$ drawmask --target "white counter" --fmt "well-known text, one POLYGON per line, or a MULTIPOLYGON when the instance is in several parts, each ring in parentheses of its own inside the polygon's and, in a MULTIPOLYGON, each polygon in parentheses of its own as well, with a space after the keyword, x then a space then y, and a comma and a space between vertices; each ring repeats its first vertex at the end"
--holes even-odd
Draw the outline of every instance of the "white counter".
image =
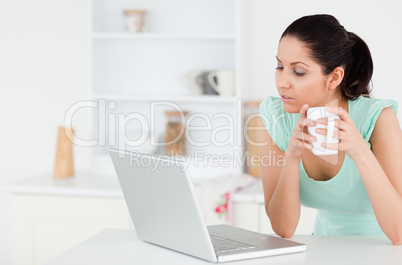
MULTIPOLYGON (((4 189, 10 194, 10 216, 11 254, 12 264, 41 264, 46 260, 61 253, 87 238, 107 228, 132 228, 132 224, 124 198, 117 178, 110 176, 97 176, 81 172, 70 178, 60 179, 54 179, 50 173, 21 180, 5 185, 4 189)), ((228 176, 210 179, 197 179, 193 181, 196 192, 205 221, 209 225, 228 222, 226 216, 218 214, 215 210, 218 204, 223 203, 223 195, 228 192, 241 189, 249 186, 257 180, 250 177, 238 175, 228 176)), ((255 219, 256 217, 250 217, 247 219, 255 219)))
MULTIPOLYGON (((400 264, 402 259, 402 246, 393 246, 389 240, 385 237, 365 237, 343 236, 316 236, 307 235, 303 236, 294 236, 292 240, 307 244, 307 252, 241 261, 232 264, 298 264, 296 265, 306 264, 310 265, 315 264, 374 264, 388 264, 386 265, 400 264)), ((118 264, 121 265, 130 264, 214 264, 196 258, 138 240, 134 230, 105 230, 104 231, 78 245, 44 264, 47 265, 95 264, 100 265, 118 264)))
POLYGON ((14 193, 20 193, 32 195, 56 195, 79 196, 104 197, 108 197, 123 198, 123 195, 120 186, 116 177, 96 176, 92 176, 86 173, 78 173, 73 177, 60 179, 56 179, 51 176, 51 174, 45 174, 38 176, 29 178, 16 182, 5 185, 4 189, 9 192, 14 193))
MULTIPOLYGON (((123 198, 123 196, 117 177, 107 176, 93 176, 87 173, 80 172, 73 177, 58 179, 52 177, 50 173, 25 179, 5 185, 4 190, 13 193, 20 193, 34 195, 55 195, 78 196, 107 197, 112 197, 123 198)), ((256 179, 254 184, 233 194, 233 202, 250 202, 263 203, 264 201, 262 186, 261 180, 256 179)), ((202 181, 200 180, 195 180, 194 184, 196 188, 200 186, 207 187, 206 183, 210 182, 214 185, 218 183, 223 184, 223 182, 218 182, 212 179, 202 181)), ((247 182, 253 183, 249 177, 248 179, 239 184, 245 185, 243 184, 247 182)), ((232 189, 234 182, 228 184, 228 190, 232 189)))

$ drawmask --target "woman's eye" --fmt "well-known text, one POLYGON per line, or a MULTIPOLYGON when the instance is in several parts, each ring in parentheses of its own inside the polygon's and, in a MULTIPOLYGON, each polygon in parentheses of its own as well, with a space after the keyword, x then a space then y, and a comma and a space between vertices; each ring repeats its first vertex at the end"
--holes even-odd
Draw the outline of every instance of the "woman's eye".
POLYGON ((306 74, 303 72, 294 71, 295 75, 298 76, 302 76, 306 74))
POLYGON ((305 71, 304 70, 299 68, 295 68, 293 72, 294 72, 296 76, 301 76, 305 75, 305 71))
POLYGON ((283 70, 284 68, 284 67, 279 65, 274 69, 279 70, 283 70))

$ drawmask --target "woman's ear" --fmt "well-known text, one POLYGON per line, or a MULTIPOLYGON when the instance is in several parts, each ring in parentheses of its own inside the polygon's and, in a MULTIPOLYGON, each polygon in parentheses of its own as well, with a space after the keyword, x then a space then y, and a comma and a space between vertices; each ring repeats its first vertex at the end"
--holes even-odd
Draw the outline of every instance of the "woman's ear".
POLYGON ((331 90, 337 88, 341 83, 343 79, 344 75, 344 68, 339 66, 340 67, 336 67, 330 75, 328 79, 328 88, 331 90))

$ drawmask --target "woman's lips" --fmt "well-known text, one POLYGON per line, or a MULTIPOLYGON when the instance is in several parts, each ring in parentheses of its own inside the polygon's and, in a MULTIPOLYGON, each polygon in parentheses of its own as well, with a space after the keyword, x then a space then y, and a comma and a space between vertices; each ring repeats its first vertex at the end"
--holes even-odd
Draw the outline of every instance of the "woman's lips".
POLYGON ((284 102, 289 102, 294 100, 294 98, 291 98, 287 96, 283 95, 281 95, 281 100, 284 102))

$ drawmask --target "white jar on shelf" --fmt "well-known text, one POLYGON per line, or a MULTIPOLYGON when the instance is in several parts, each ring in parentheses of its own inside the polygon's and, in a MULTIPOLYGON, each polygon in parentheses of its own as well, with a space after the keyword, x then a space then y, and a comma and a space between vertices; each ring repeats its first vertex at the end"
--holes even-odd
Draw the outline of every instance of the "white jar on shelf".
POLYGON ((145 20, 145 16, 147 12, 146 10, 132 9, 128 9, 123 11, 123 13, 125 17, 125 30, 129 32, 139 32, 143 31, 145 20))

